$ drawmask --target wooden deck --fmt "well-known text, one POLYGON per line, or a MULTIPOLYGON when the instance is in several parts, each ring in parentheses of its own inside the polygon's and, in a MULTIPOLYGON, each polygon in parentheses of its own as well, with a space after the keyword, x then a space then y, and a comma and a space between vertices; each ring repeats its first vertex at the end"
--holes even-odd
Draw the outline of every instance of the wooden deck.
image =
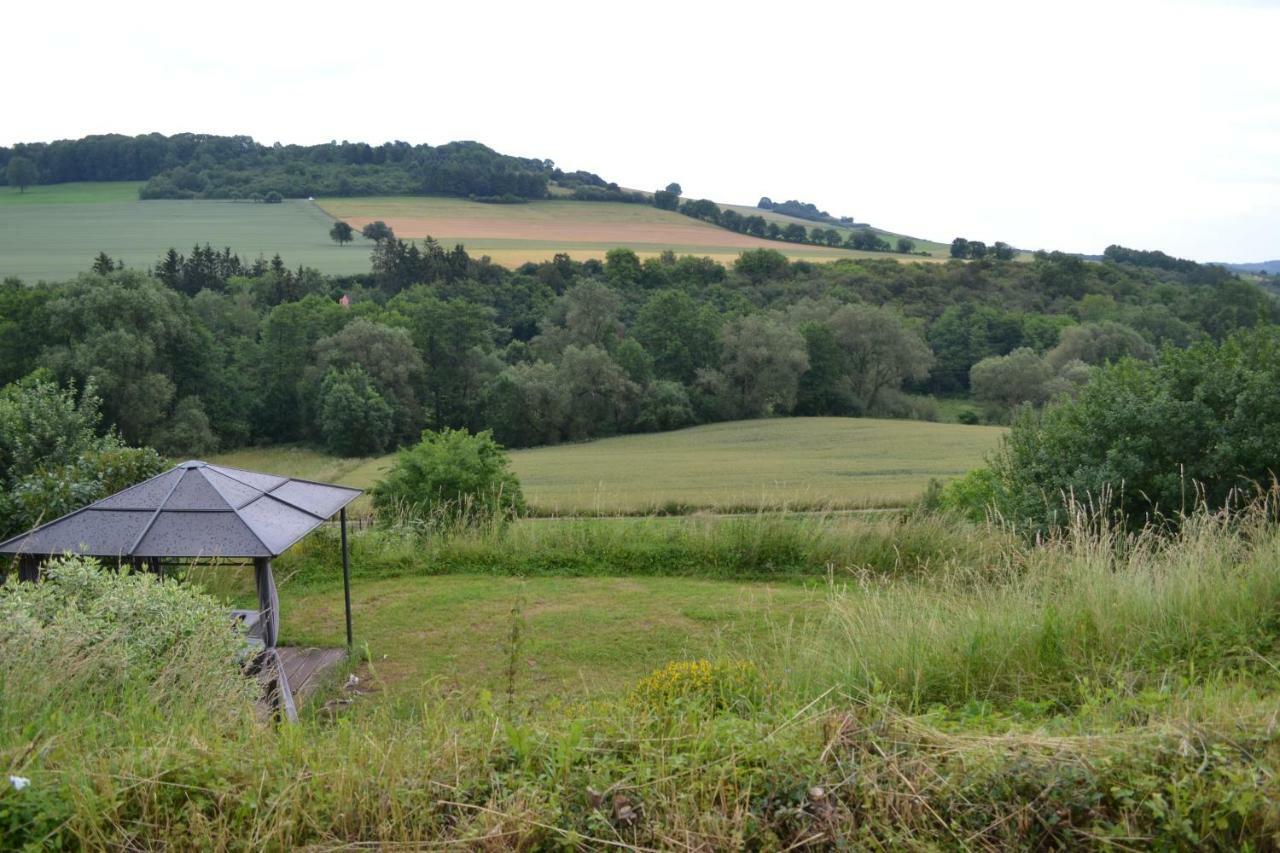
POLYGON ((278 652, 294 697, 295 704, 300 706, 324 681, 328 673, 345 661, 347 657, 347 650, 338 648, 316 648, 278 647, 278 652))
POLYGON ((296 720, 296 709, 325 682, 330 673, 347 659, 346 649, 325 648, 277 647, 271 657, 259 657, 254 665, 262 667, 256 671, 256 676, 263 687, 263 694, 259 702, 259 709, 265 715, 279 713, 283 719, 296 720), (290 690, 289 701, 280 702, 276 690, 278 686, 278 672, 275 660, 276 656, 290 690))

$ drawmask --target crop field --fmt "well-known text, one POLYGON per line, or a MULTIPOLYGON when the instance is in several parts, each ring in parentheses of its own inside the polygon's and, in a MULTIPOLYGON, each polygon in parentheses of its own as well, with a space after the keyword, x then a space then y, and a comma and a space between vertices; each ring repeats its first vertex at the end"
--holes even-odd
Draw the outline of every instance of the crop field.
POLYGON ((372 221, 385 220, 401 238, 421 239, 429 236, 446 245, 462 243, 472 255, 487 255, 496 262, 508 266, 551 259, 556 252, 568 252, 574 259, 603 258, 608 249, 626 245, 647 258, 668 250, 731 262, 742 250, 763 247, 776 249, 795 259, 826 260, 860 257, 886 257, 882 254, 783 243, 740 234, 672 212, 636 204, 550 200, 507 205, 478 203, 463 199, 438 197, 324 198, 317 202, 326 212, 359 228, 372 221))
MULTIPOLYGON (((368 272, 370 244, 358 236, 353 243, 339 248, 326 233, 336 216, 358 228, 378 218, 387 221, 401 238, 418 240, 430 236, 448 246, 461 242, 473 256, 488 255, 495 263, 510 266, 546 260, 563 251, 578 260, 603 259, 609 249, 625 245, 647 258, 665 251, 711 257, 728 265, 745 249, 768 247, 795 259, 827 261, 845 258, 892 258, 901 256, 784 243, 743 235, 677 214, 643 205, 548 200, 512 205, 485 204, 446 197, 392 197, 292 200, 276 205, 226 201, 138 200, 136 182, 41 184, 22 193, 0 186, 0 276, 16 276, 30 281, 67 279, 87 269, 100 251, 133 267, 150 267, 170 246, 186 253, 195 242, 230 247, 244 259, 279 253, 289 266, 307 265, 331 275, 368 272)), ((918 240, 918 247, 933 254, 915 260, 942 260, 946 246, 918 240)), ((791 222, 791 217, 767 213, 767 218, 791 222)))
POLYGON ((0 189, 0 277, 16 276, 28 281, 68 279, 88 269, 97 253, 103 251, 130 266, 144 268, 153 265, 171 246, 186 254, 194 243, 209 243, 217 248, 229 246, 243 259, 280 254, 290 267, 304 264, 335 275, 368 271, 370 244, 362 238, 340 248, 327 235, 332 220, 309 201, 289 201, 274 205, 224 201, 138 201, 136 183, 38 185, 21 194, 6 187, 0 189))
MULTIPOLYGON (((640 514, 671 509, 747 510, 782 507, 851 509, 902 506, 920 494, 931 478, 952 479, 979 465, 1003 433, 1003 428, 897 420, 834 418, 789 418, 721 423, 664 433, 625 436, 582 443, 512 451, 512 462, 532 509, 540 514, 640 514)), ((389 465, 392 457, 350 461, 299 448, 251 448, 216 456, 224 464, 369 488, 389 465)))

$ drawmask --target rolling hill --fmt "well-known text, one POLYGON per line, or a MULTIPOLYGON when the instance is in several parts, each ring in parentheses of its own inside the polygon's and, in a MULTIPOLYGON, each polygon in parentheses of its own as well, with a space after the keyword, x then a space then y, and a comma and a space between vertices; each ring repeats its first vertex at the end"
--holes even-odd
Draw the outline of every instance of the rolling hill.
MULTIPOLYGON (((637 434, 580 443, 511 451, 512 462, 533 511, 543 514, 643 513, 664 508, 727 510, 779 507, 852 509, 904 505, 921 494, 931 479, 957 477, 978 466, 1004 433, 1004 428, 862 418, 794 417, 712 424, 662 433, 637 434)), ((364 459, 342 459, 299 448, 248 448, 215 457, 222 464, 370 488, 390 466, 393 456, 364 459)))

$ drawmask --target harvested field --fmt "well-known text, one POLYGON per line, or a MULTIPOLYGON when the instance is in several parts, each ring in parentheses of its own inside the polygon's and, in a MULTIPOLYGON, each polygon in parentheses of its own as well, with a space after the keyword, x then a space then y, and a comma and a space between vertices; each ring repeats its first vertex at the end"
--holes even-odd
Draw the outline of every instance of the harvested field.
POLYGON ((496 262, 509 265, 550 259, 556 252, 567 252, 576 259, 602 258, 610 247, 628 246, 645 257, 666 251, 712 257, 730 263, 742 250, 771 247, 793 258, 823 261, 859 257, 887 257, 881 253, 868 253, 835 248, 790 244, 744 235, 668 211, 662 211, 646 205, 549 200, 507 205, 479 203, 457 198, 432 197, 320 198, 320 208, 358 229, 372 221, 383 220, 403 239, 422 239, 429 236, 446 245, 462 243, 472 255, 487 255, 496 262))

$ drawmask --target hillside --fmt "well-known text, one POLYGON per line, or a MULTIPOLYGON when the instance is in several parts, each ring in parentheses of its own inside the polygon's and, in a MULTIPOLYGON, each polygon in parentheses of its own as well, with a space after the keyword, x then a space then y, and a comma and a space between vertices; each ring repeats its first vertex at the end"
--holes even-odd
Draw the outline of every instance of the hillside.
POLYGON ((729 263, 744 249, 773 248, 793 259, 823 261, 859 257, 885 257, 885 254, 782 242, 741 234, 680 214, 640 204, 562 200, 544 200, 515 204, 488 204, 450 197, 403 197, 321 198, 316 203, 327 213, 358 228, 378 219, 386 222, 400 238, 417 240, 429 236, 446 245, 462 243, 473 256, 487 255, 495 262, 509 266, 549 260, 557 253, 566 252, 576 260, 601 259, 610 248, 625 246, 648 258, 666 251, 710 257, 729 263))
POLYGON ((351 274, 369 271, 369 244, 360 237, 354 244, 340 248, 327 237, 330 218, 308 201, 290 200, 273 205, 226 201, 138 200, 138 182, 76 183, 34 186, 22 194, 7 188, 0 189, 0 277, 16 276, 28 281, 69 279, 89 268, 95 256, 103 251, 131 267, 149 269, 171 246, 185 252, 197 243, 231 247, 245 259, 280 254, 291 266, 306 265, 330 274, 351 274))
MULTIPOLYGON (((230 247, 244 258, 280 254, 290 266, 305 265, 336 276, 368 272, 370 244, 358 236, 351 245, 339 247, 327 235, 334 218, 344 219, 357 229, 378 218, 389 223, 400 238, 418 240, 430 236, 445 245, 464 244, 472 256, 487 256, 506 267, 549 260, 557 253, 569 253, 575 260, 602 259, 609 249, 624 245, 649 258, 665 251, 710 257, 727 264, 748 248, 772 248, 795 260, 827 261, 857 257, 903 259, 902 255, 781 242, 738 233, 693 218, 641 204, 550 199, 516 204, 489 204, 442 196, 288 199, 278 205, 226 200, 138 200, 139 181, 40 184, 22 192, 0 187, 0 276, 16 276, 30 281, 68 279, 87 269, 99 251, 132 267, 148 268, 171 247, 185 251, 196 243, 230 247)), ((933 251, 933 257, 912 256, 911 260, 939 260, 946 257, 945 245, 920 241, 917 249, 933 251)), ((791 218, 762 211, 771 221, 791 218)))
MULTIPOLYGON (((660 433, 627 436, 511 452, 512 461, 533 510, 542 514, 641 513, 664 508, 750 509, 781 506, 850 508, 902 506, 922 493, 931 478, 954 478, 979 465, 1004 432, 1001 428, 893 420, 800 417, 723 423, 660 433)), ((390 455, 373 459, 341 459, 297 448, 246 449, 215 457, 224 464, 370 488, 391 464, 390 455)))
MULTIPOLYGON (((567 253, 578 260, 601 259, 610 248, 626 246, 649 258, 667 251, 731 261, 745 249, 769 247, 795 259, 823 261, 860 257, 895 257, 879 248, 895 247, 899 235, 875 229, 852 230, 772 212, 671 196, 662 204, 662 192, 626 189, 593 173, 560 169, 550 160, 506 155, 473 141, 442 144, 335 142, 316 145, 266 145, 248 137, 185 133, 168 136, 153 133, 134 137, 112 134, 0 148, 0 185, 6 184, 9 161, 26 160, 30 182, 0 191, 0 274, 32 279, 69 277, 84 269, 99 251, 133 266, 150 266, 168 247, 187 248, 196 243, 229 246, 243 257, 275 254, 334 275, 365 271, 348 253, 335 253, 324 230, 307 229, 324 216, 310 218, 301 206, 260 208, 252 202, 321 200, 323 211, 358 228, 374 219, 389 222, 400 238, 464 244, 473 256, 488 256, 496 263, 514 266, 567 253), (887 241, 882 245, 843 244, 845 237, 873 234, 887 241), (806 232, 780 234, 786 228, 823 229, 822 238, 806 243, 806 232), (742 218, 757 215, 769 223, 769 234, 757 218, 755 231, 742 226, 742 218), (184 206, 138 206, 137 199, 188 203, 184 206), (237 207, 209 206, 212 202, 245 202, 237 207)), ((947 245, 915 239, 915 258, 948 258, 947 245)))

